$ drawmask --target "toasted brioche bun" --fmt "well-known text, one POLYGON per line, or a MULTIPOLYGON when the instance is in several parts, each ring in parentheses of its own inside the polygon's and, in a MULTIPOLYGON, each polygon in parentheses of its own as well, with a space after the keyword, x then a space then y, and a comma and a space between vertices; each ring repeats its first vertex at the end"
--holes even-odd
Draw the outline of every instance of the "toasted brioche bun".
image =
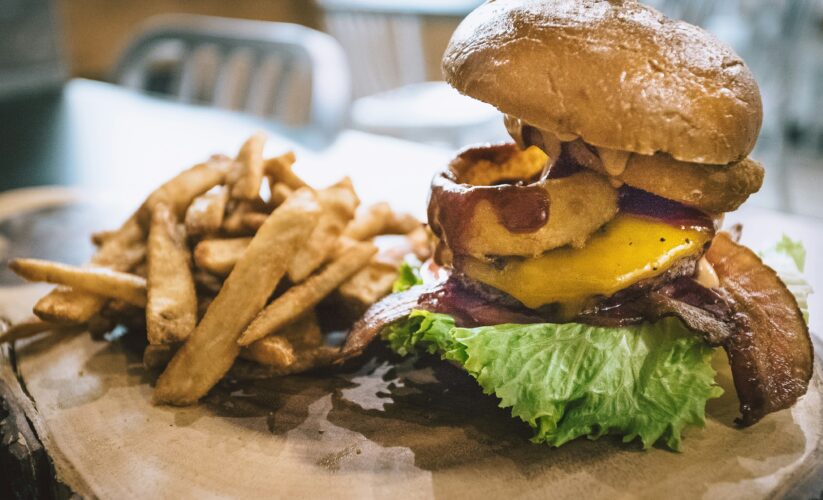
POLYGON ((748 67, 731 49, 702 29, 683 22, 670 20, 655 10, 632 1, 578 0, 490 0, 474 11, 457 28, 444 55, 443 69, 446 80, 462 93, 496 106, 503 112, 562 137, 578 136, 591 145, 649 155, 662 151, 681 161, 709 164, 725 164, 745 158, 753 147, 761 125, 762 109, 759 89, 748 67))

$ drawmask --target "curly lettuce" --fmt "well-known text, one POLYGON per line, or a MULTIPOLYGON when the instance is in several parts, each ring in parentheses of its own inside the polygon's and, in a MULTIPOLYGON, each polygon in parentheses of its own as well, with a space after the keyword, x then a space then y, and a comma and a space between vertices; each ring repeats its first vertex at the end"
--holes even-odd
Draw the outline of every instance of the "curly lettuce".
POLYGON ((606 328, 577 324, 502 325, 474 328, 458 328, 450 316, 417 310, 406 320, 388 328, 383 335, 396 352, 405 355, 417 349, 440 354, 442 358, 460 364, 480 385, 485 393, 497 395, 501 408, 511 408, 513 417, 519 418, 535 429, 533 442, 559 446, 582 435, 594 440, 606 434, 622 434, 624 443, 638 439, 646 449, 659 441, 675 451, 680 448, 682 430, 689 425, 703 426, 706 401, 723 393, 714 382, 715 372, 711 366, 712 350, 674 318, 636 327, 606 328))

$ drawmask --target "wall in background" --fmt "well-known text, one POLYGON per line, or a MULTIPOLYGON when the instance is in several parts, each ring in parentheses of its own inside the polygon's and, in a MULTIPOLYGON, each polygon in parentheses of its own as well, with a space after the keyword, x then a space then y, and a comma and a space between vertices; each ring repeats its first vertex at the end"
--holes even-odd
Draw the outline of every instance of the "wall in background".
POLYGON ((58 0, 58 9, 62 22, 66 45, 66 57, 71 75, 90 78, 105 79, 130 37, 142 21, 153 15, 168 13, 191 13, 218 16, 289 22, 318 27, 318 18, 312 2, 304 0, 124 0, 58 0))

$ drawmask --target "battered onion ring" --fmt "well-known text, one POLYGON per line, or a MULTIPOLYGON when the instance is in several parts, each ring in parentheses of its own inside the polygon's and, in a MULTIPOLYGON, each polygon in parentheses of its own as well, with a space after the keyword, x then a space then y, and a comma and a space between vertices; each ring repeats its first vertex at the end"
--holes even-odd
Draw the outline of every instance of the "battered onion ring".
MULTIPOLYGON (((759 163, 748 158, 728 165, 710 165, 682 162, 662 153, 649 156, 636 154, 630 154, 623 172, 614 178, 628 185, 709 213, 720 213, 734 211, 753 193, 759 190, 763 182, 764 170, 759 163)), ((599 156, 580 139, 566 144, 571 157, 579 164, 599 173, 607 175, 599 156)))
POLYGON ((591 234, 614 217, 618 209, 616 191, 603 176, 585 170, 564 178, 535 180, 543 166, 535 172, 534 163, 526 161, 520 162, 518 156, 532 154, 521 150, 513 144, 467 148, 453 160, 447 169, 437 174, 432 183, 428 215, 431 228, 453 254, 470 256, 480 259, 502 256, 535 257, 549 250, 566 245, 581 247, 591 234), (483 179, 483 185, 471 184, 472 179, 483 179), (484 170, 481 176, 475 169, 481 164, 484 170), (511 166, 520 163, 524 166, 516 169, 511 166))

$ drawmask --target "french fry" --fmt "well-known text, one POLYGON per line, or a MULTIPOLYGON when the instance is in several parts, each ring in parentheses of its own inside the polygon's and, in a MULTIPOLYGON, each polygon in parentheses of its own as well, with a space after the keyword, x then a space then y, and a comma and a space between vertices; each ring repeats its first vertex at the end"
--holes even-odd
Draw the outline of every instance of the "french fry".
POLYGON ((69 286, 75 289, 104 297, 118 299, 144 308, 146 304, 146 280, 134 275, 96 267, 83 268, 37 259, 15 259, 9 262, 9 268, 17 274, 30 281, 51 283, 69 286))
POLYGON ((283 370, 274 371, 273 375, 280 376, 304 372, 328 366, 341 358, 341 352, 339 348, 328 346, 319 346, 313 348, 298 352, 294 363, 283 370))
POLYGON ((251 237, 203 240, 196 245, 194 252, 194 260, 197 267, 210 273, 220 276, 226 276, 229 274, 252 240, 251 237))
POLYGON ((391 216, 392 211, 390 207, 387 203, 377 203, 359 212, 344 231, 344 235, 355 240, 364 241, 372 238, 380 234, 385 226, 387 221, 391 216))
POLYGON ((361 315, 373 304, 385 296, 391 293, 401 265, 408 254, 413 252, 418 244, 421 237, 420 232, 426 233, 422 225, 418 229, 406 235, 397 235, 381 236, 374 240, 380 250, 365 267, 356 273, 337 289, 335 299, 340 301, 344 307, 344 311, 352 316, 352 321, 361 315))
POLYGON ((97 247, 101 246, 105 241, 107 239, 113 236, 117 232, 113 230, 103 230, 92 233, 91 238, 92 243, 97 247))
POLYGON ((356 240, 365 241, 382 234, 406 234, 421 226, 420 222, 409 214, 398 214, 393 211, 388 203, 383 202, 372 205, 358 214, 345 230, 344 235, 356 240))
POLYGON ((275 335, 270 335, 253 343, 247 347, 243 348, 240 353, 240 357, 253 361, 263 365, 279 367, 284 368, 294 363, 296 359, 293 346, 288 340, 283 337, 275 335))
POLYGON ((104 297, 63 286, 58 286, 37 301, 32 311, 40 318, 46 321, 64 325, 83 324, 89 321, 103 306, 106 300, 104 297))
POLYGON ((39 318, 33 316, 12 325, 0 335, 0 344, 31 337, 50 330, 55 330, 65 326, 44 321, 39 318))
POLYGON ((322 333, 315 310, 312 309, 284 328, 275 334, 284 338, 290 342, 293 347, 299 351, 319 346, 323 344, 323 337, 322 333))
POLYGON ((370 306, 382 298, 391 293, 393 284, 398 275, 398 265, 380 261, 375 258, 365 267, 356 273, 338 288, 337 293, 343 304, 356 315, 362 314, 370 306))
MULTIPOLYGON (((110 268, 115 271, 127 272, 145 258, 145 233, 135 216, 130 217, 118 230, 111 233, 102 241, 100 246, 90 261, 91 265, 110 268)), ((58 287, 38 301, 34 307, 34 313, 43 320, 58 323, 80 324, 87 323, 91 317, 98 312, 105 302, 106 298, 65 287, 58 287)))
POLYGON ((315 306, 338 286, 356 272, 367 264, 370 259, 377 251, 376 247, 370 243, 358 243, 347 250, 318 273, 310 277, 302 283, 291 288, 275 300, 254 318, 239 338, 238 345, 245 346, 279 330, 315 306))
POLYGON ((414 231, 422 226, 421 222, 414 216, 408 213, 399 213, 392 211, 392 215, 388 221, 381 234, 406 234, 414 231))
POLYGON ((336 242, 348 223, 353 217, 359 201, 349 178, 345 178, 336 184, 325 189, 318 191, 318 198, 323 211, 317 226, 306 244, 293 259, 289 266, 288 275, 291 281, 295 283, 301 282, 325 262, 335 249, 336 242))
POLYGON ((148 340, 150 344, 160 344, 180 342, 187 338, 195 328, 197 310, 197 298, 191 270, 191 259, 182 227, 178 226, 177 219, 166 203, 158 203, 154 208, 150 226, 147 249, 148 266, 146 320, 148 340))
POLYGON ((231 194, 233 198, 251 201, 259 196, 260 188, 263 177, 264 166, 262 154, 264 145, 266 140, 265 134, 258 132, 247 140, 241 148, 237 156, 236 160, 239 165, 238 176, 231 189, 231 194))
POLYGON ((247 201, 239 201, 233 205, 224 219, 222 228, 224 233, 234 236, 254 234, 254 230, 249 229, 244 222, 244 217, 250 213, 254 213, 253 206, 253 202, 247 201))
POLYGON ((238 380, 259 379, 266 379, 277 376, 282 376, 301 373, 331 365, 342 358, 340 348, 328 346, 320 346, 301 351, 296 351, 294 361, 286 367, 257 364, 258 363, 237 364, 231 370, 230 375, 238 380))
POLYGON ((420 225, 405 235, 408 239, 411 245, 411 251, 422 263, 432 256, 432 250, 434 246, 433 237, 428 227, 420 225))
POLYGON ((254 237, 193 333, 172 359, 157 381, 154 397, 155 402, 181 405, 192 404, 208 392, 231 367, 240 351, 237 340, 246 327, 262 309, 286 271, 288 262, 309 237, 320 215, 320 209, 315 194, 309 189, 302 189, 295 192, 284 204, 274 211, 254 237))
POLYGON ((163 202, 169 205, 177 217, 182 219, 188 207, 196 197, 223 183, 232 166, 233 162, 227 157, 221 155, 212 157, 205 162, 196 165, 182 172, 151 193, 138 210, 137 215, 142 227, 147 228, 149 224, 152 210, 157 203, 163 202))
MULTIPOLYGON (((90 262, 91 265, 110 268, 115 271, 128 272, 145 257, 145 248, 146 224, 151 207, 159 200, 171 200, 176 209, 182 212, 190 203, 193 198, 223 181, 232 163, 227 157, 215 156, 205 163, 196 166, 180 174, 160 187, 151 194, 136 213, 123 224, 119 230, 101 233, 94 239, 100 246, 90 262)), ((35 314, 43 320, 60 323, 79 324, 85 323, 100 310, 105 301, 103 297, 75 290, 68 287, 58 287, 37 302, 34 308, 35 314)))
POLYGON ((275 334, 263 338, 242 349, 240 356, 264 365, 281 368, 285 368, 294 363, 302 351, 320 346, 323 342, 322 333, 315 312, 311 310, 275 334))
POLYGON ((278 206, 284 202, 293 191, 292 189, 285 184, 281 182, 272 183, 271 192, 271 201, 274 206, 278 206))
POLYGON ((193 200, 186 211, 185 218, 185 223, 186 231, 189 236, 200 236, 214 233, 218 231, 222 225, 229 193, 225 186, 219 186, 206 193, 199 196, 193 200))
POLYGON ((266 160, 265 165, 265 171, 275 182, 281 182, 293 190, 309 186, 304 181, 293 172, 292 167, 296 160, 295 154, 291 151, 282 155, 266 160))
POLYGON ((242 225, 247 229, 254 231, 260 228, 267 218, 269 214, 257 212, 250 212, 242 215, 241 220, 242 225))

